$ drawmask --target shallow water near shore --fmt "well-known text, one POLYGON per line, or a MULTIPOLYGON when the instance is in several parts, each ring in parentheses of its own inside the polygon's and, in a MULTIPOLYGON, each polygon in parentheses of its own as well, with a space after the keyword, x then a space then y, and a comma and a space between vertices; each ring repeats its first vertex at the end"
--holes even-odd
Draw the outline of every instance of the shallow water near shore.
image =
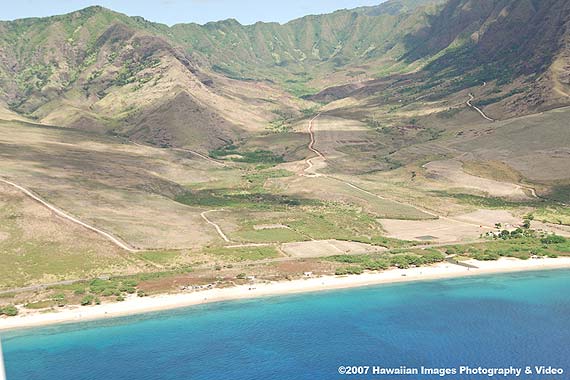
MULTIPOLYGON (((2 334, 8 380, 177 379, 343 379, 352 377, 338 374, 338 366, 420 367, 455 368, 461 365, 492 367, 521 367, 543 365, 565 368, 564 379, 570 376, 570 270, 529 272, 422 282, 218 303, 177 310, 109 320, 8 332, 2 334)), ((397 376, 398 379, 431 379, 439 376, 397 376)), ((368 374, 357 378, 386 379, 391 377, 368 374)), ((536 375, 525 376, 519 378, 536 379, 536 375)), ((469 376, 471 380, 490 376, 469 376)))

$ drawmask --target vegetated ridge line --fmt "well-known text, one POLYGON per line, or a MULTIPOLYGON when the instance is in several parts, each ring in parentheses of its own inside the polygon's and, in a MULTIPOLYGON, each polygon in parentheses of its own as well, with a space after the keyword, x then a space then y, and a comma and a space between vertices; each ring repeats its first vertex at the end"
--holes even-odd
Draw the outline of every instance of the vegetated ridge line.
POLYGON ((102 230, 83 222, 76 218, 68 214, 54 206, 45 201, 25 188, 12 182, 0 178, 0 182, 4 183, 17 189, 24 193, 27 196, 36 201, 53 212, 59 216, 85 228, 102 236, 117 246, 127 251, 132 252, 137 252, 138 250, 132 247, 110 234, 102 230))
POLYGON ((467 106, 477 111, 482 117, 491 122, 495 122, 495 120, 489 117, 478 107, 472 104, 472 102, 475 98, 472 93, 469 93, 469 95, 470 99, 466 102, 467 106))
POLYGON ((227 242, 231 242, 231 241, 224 233, 218 224, 215 223, 208 219, 206 215, 208 213, 218 211, 222 211, 220 210, 209 210, 201 213, 201 217, 209 224, 213 226, 222 239, 227 242))

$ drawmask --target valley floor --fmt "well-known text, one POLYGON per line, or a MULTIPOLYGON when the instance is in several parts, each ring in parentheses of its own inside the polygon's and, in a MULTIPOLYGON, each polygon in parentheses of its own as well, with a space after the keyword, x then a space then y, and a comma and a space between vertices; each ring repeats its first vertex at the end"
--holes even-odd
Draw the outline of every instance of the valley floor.
POLYGON ((361 275, 308 277, 289 281, 259 282, 253 281, 249 284, 225 288, 216 288, 183 292, 175 294, 166 294, 140 298, 135 295, 129 296, 125 301, 93 306, 68 306, 49 313, 36 311, 28 311, 16 317, 4 317, 0 319, 0 330, 17 329, 64 323, 74 323, 179 308, 208 303, 268 296, 286 295, 298 293, 311 292, 395 283, 482 275, 523 271, 562 269, 570 268, 570 257, 523 260, 508 258, 488 262, 472 260, 464 262, 474 267, 458 265, 447 262, 436 264, 431 266, 406 269, 392 269, 377 273, 365 273, 361 275))

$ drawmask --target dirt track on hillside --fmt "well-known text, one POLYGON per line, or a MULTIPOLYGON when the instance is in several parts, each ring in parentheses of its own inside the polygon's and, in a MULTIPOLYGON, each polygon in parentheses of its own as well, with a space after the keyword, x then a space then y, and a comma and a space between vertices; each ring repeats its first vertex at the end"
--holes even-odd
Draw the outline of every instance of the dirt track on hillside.
POLYGON ((0 178, 0 182, 8 185, 20 191, 30 198, 34 200, 53 212, 57 215, 72 222, 96 233, 100 235, 114 244, 123 249, 130 252, 136 252, 139 250, 132 247, 110 234, 98 228, 81 221, 45 201, 30 191, 25 188, 10 181, 6 180, 0 178))

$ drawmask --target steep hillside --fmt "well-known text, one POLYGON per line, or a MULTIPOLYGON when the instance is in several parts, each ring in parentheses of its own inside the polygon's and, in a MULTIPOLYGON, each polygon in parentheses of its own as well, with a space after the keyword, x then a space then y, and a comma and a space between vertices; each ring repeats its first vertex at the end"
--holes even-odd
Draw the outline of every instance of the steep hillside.
POLYGON ((420 60, 426 62, 419 71, 403 76, 395 76, 327 89, 313 97, 313 100, 329 102, 345 98, 367 99, 367 107, 371 104, 401 103, 408 104, 420 99, 437 102, 452 98, 455 94, 468 90, 476 94, 475 104, 482 108, 489 106, 489 111, 498 118, 506 118, 545 110, 569 104, 568 78, 570 29, 570 4, 563 0, 532 1, 528 0, 450 0, 429 16, 427 24, 404 37, 405 52, 400 60, 410 66, 420 60), (382 91, 388 86, 392 89, 388 95, 382 91))
POLYGON ((300 99, 312 95, 310 100, 321 103, 340 102, 326 107, 359 119, 367 118, 379 107, 389 104, 399 108, 422 100, 438 103, 435 111, 452 108, 457 96, 464 100, 469 92, 475 93, 474 103, 500 119, 562 106, 569 103, 570 5, 565 0, 391 0, 380 5, 300 18, 285 24, 260 23, 245 26, 232 19, 203 25, 182 24, 171 27, 124 15, 99 7, 92 7, 65 15, 0 23, 0 102, 12 111, 44 123, 119 135, 162 146, 188 146, 206 151, 264 130, 284 111, 300 117, 300 109, 315 106, 300 99))
POLYGON ((315 78, 323 77, 334 71, 387 56, 395 58, 404 53, 402 42, 404 37, 427 23, 427 16, 437 9, 432 5, 442 1, 426 0, 390 1, 375 7, 365 7, 352 10, 343 10, 324 15, 308 16, 281 25, 276 23, 258 23, 245 27, 233 19, 204 25, 188 24, 175 25, 172 29, 172 37, 198 54, 205 56, 215 70, 226 75, 238 78, 271 79, 286 85, 300 93, 310 90, 301 86, 315 78))
POLYGON ((201 68, 185 50, 163 36, 160 25, 150 23, 139 18, 130 18, 97 6, 70 14, 42 19, 28 19, 1 23, 0 76, 1 99, 14 111, 44 123, 95 131, 119 134, 162 145, 194 146, 204 149, 215 148, 237 138, 247 130, 264 128, 273 116, 271 103, 258 101, 259 97, 283 96, 279 90, 273 89, 267 92, 250 83, 232 81, 201 68))

